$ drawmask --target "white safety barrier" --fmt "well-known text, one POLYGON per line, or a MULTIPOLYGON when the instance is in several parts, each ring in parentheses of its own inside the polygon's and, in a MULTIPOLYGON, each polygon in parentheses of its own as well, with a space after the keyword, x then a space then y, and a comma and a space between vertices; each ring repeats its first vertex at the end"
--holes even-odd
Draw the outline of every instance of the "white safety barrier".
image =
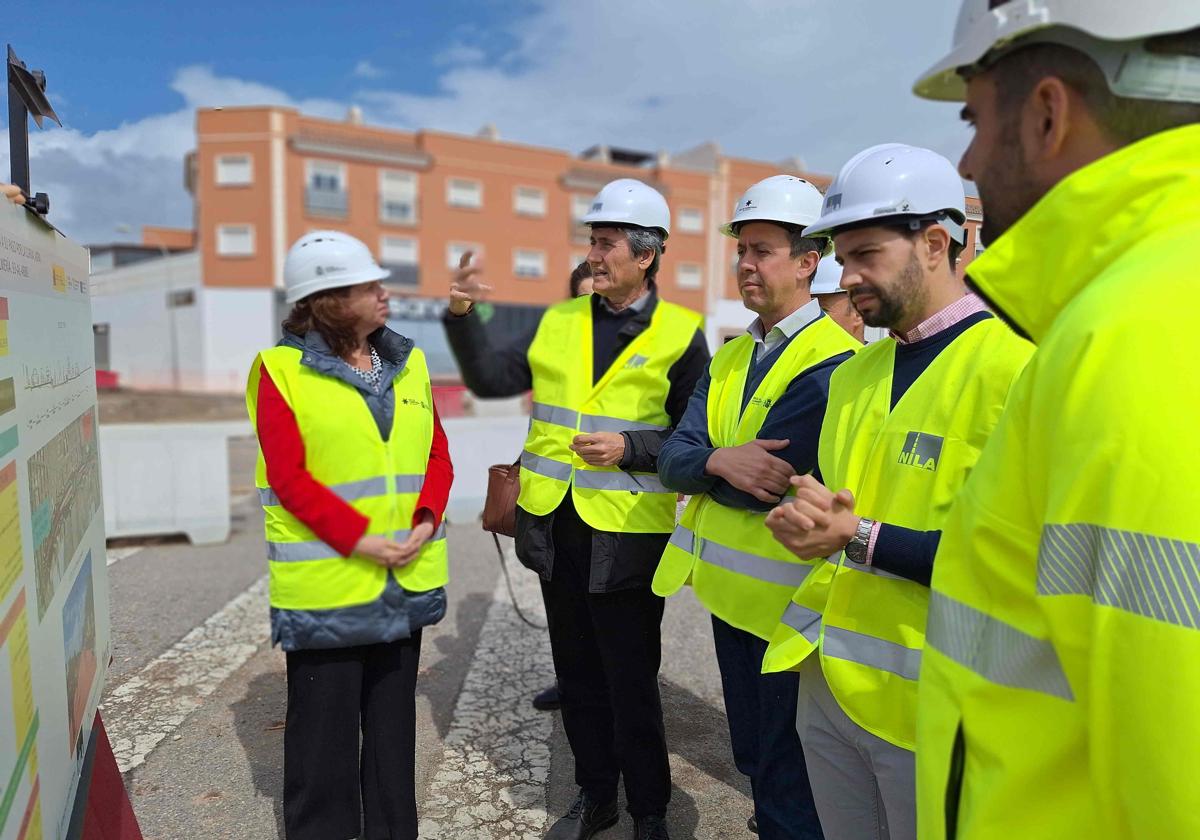
POLYGON ((229 537, 231 520, 228 439, 252 434, 248 421, 210 422, 99 425, 100 454, 106 534, 110 537, 184 533, 193 544, 222 543, 229 537))
POLYGON ((455 474, 447 514, 452 522, 463 524, 477 520, 483 509, 487 486, 487 468, 493 464, 514 463, 520 454, 529 428, 529 418, 525 416, 447 418, 442 421, 448 440, 455 474))

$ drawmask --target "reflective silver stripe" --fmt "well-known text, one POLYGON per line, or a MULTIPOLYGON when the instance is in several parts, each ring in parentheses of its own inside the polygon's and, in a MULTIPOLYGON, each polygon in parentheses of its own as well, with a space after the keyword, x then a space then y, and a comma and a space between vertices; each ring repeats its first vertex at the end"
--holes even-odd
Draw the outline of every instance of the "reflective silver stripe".
POLYGON ((653 493, 675 493, 666 488, 655 474, 630 473, 622 471, 608 471, 577 469, 574 478, 576 486, 583 489, 653 493))
POLYGON ((670 427, 662 425, 640 422, 607 416, 582 414, 570 409, 539 402, 533 402, 530 414, 533 420, 560 426, 574 430, 577 426, 582 433, 636 431, 661 431, 670 427))
MULTIPOLYGON (((387 482, 385 477, 380 476, 351 482, 329 485, 329 490, 347 503, 367 497, 385 495, 387 491, 387 482)), ((397 492, 419 492, 424 480, 424 476, 400 475, 395 477, 397 482, 397 492)), ((257 488, 260 504, 267 506, 279 505, 280 501, 272 488, 257 488)))
MULTIPOLYGON (((427 542, 434 542, 446 539, 446 524, 444 519, 427 542)), ((408 539, 411 534, 411 529, 394 531, 392 539, 396 542, 402 542, 408 539)))
POLYGON ((364 498, 383 495, 387 494, 387 482, 385 477, 380 476, 372 478, 332 485, 328 488, 343 500, 349 502, 364 498))
POLYGON ((277 562, 293 562, 340 558, 341 554, 324 542, 317 540, 301 542, 267 542, 267 552, 269 560, 277 562))
POLYGON ((781 618, 781 622, 794 630, 809 641, 815 643, 820 635, 821 614, 791 601, 781 618))
POLYGON ((902 576, 891 573, 877 567, 864 565, 847 560, 842 563, 842 568, 851 569, 860 573, 868 574, 888 579, 892 579, 912 582, 911 580, 902 576))
POLYGON ((994 683, 1043 693, 1070 701, 1074 698, 1056 651, 1048 640, 1039 639, 935 590, 931 594, 927 631, 927 644, 957 663, 994 683))
POLYGON ((1096 603, 1189 629, 1200 629, 1200 545, 1151 535, 1088 524, 1075 523, 1044 526, 1039 548, 1037 589, 1040 595, 1086 595, 1096 603))
POLYGON ((602 432, 609 432, 618 433, 626 431, 662 431, 670 427, 654 424, 625 420, 618 418, 584 414, 580 419, 580 431, 585 433, 602 432))
POLYGON ((703 539, 699 557, 707 563, 766 582, 785 586, 798 587, 812 570, 812 565, 777 560, 728 547, 708 539, 703 539))
MULTIPOLYGON (((267 542, 268 560, 279 562, 292 562, 331 559, 340 559, 342 555, 326 543, 318 540, 299 542, 267 542)), ((431 537, 430 542, 446 539, 446 525, 444 520, 431 537)), ((408 538, 412 529, 394 531, 392 539, 397 542, 402 542, 408 538)))
POLYGON ((826 624, 822 641, 822 651, 825 656, 857 663, 895 674, 909 680, 917 680, 920 671, 921 651, 888 641, 826 624))
POLYGON ((578 412, 569 409, 538 402, 533 402, 531 414, 533 420, 561 426, 575 430, 578 418, 578 412))
POLYGON ((395 491, 398 493, 419 493, 423 487, 425 478, 424 474, 398 474, 394 476, 395 482, 395 491))
POLYGON ((669 543, 690 554, 694 551, 695 538, 694 533, 689 529, 681 525, 676 526, 669 539, 669 543))
POLYGON ((522 468, 543 476, 562 481, 570 480, 572 469, 572 464, 559 462, 533 453, 526 450, 521 454, 521 464, 522 468))

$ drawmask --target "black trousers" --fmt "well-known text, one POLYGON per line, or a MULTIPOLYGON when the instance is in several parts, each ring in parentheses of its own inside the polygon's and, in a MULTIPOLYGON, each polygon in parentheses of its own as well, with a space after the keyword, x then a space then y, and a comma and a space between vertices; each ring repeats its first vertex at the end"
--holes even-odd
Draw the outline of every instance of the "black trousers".
POLYGON ((580 519, 569 498, 553 514, 554 563, 551 582, 542 582, 555 668, 563 701, 561 716, 574 757, 576 783, 598 801, 614 800, 619 780, 623 779, 629 812, 634 816, 664 815, 672 790, 658 681, 661 654, 660 627, 665 602, 645 587, 600 594, 588 593, 591 552, 591 528, 580 519))
POLYGON ((284 816, 287 840, 346 840, 359 837, 361 824, 365 840, 416 840, 418 823, 415 794, 415 689, 422 633, 418 630, 411 638, 388 643, 334 649, 287 652, 288 703, 284 741, 284 816))

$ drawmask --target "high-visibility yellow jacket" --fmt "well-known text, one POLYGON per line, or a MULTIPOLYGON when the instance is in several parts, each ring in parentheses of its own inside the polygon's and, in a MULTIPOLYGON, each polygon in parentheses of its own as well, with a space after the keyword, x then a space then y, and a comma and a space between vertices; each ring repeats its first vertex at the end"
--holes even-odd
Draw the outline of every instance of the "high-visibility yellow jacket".
MULTIPOLYGON (((892 406, 896 342, 890 338, 871 344, 833 373, 819 448, 820 473, 830 489, 851 489, 857 514, 896 526, 923 531, 938 530, 1002 412, 1010 389, 1032 351, 1032 346, 994 316, 969 325, 947 345, 892 406)), ((800 587, 776 629, 763 662, 766 671, 794 668, 808 655, 819 616, 821 666, 834 698, 853 721, 879 737, 910 750, 915 744, 917 680, 924 639, 929 590, 921 584, 872 567, 851 563, 840 552, 836 563, 825 563, 800 587)))
POLYGON ((1200 238, 1200 125, 1160 133, 1101 159, 1064 178, 969 267, 973 284, 1038 345, 1001 421, 946 522, 933 574, 928 637, 920 681, 917 760, 919 834, 924 840, 1006 838, 1171 840, 1200 837, 1200 790, 1196 782, 1200 737, 1200 332, 1189 321, 1197 291, 1196 252, 1200 238))
POLYGON ((556 509, 570 490, 577 512, 588 525, 602 531, 634 533, 670 533, 675 521, 676 494, 663 486, 655 473, 628 472, 615 467, 593 467, 568 448, 579 433, 666 430, 672 423, 665 406, 670 387, 668 371, 687 349, 702 320, 696 312, 659 300, 647 327, 626 346, 599 381, 593 383, 592 301, 586 296, 555 304, 544 313, 527 355, 532 374, 533 404, 530 429, 521 458, 519 507, 534 515, 547 515, 556 509))
MULTIPOLYGON (((299 348, 279 345, 259 354, 252 366, 246 394, 251 420, 255 427, 260 371, 263 366, 295 416, 304 443, 306 467, 312 476, 369 519, 367 534, 386 536, 399 541, 407 539, 428 462, 433 433, 433 405, 429 376, 423 353, 415 347, 393 381, 395 404, 392 432, 385 442, 360 393, 353 386, 302 365, 299 348)), ((383 594, 389 572, 405 590, 420 592, 444 586, 449 578, 444 525, 408 565, 390 570, 360 556, 343 557, 282 506, 267 482, 266 466, 260 451, 256 471, 256 484, 264 512, 270 579, 270 603, 275 608, 291 610, 328 610, 370 603, 383 594)))
MULTIPOLYGON (((767 640, 790 597, 812 568, 812 561, 801 560, 773 539, 765 525, 766 513, 726 506, 703 494, 693 495, 661 558, 651 587, 657 594, 669 597, 689 582, 699 600, 720 620, 767 640)), ((709 439, 714 447, 740 446, 756 438, 770 410, 797 376, 813 367, 862 346, 831 319, 822 316, 799 332, 781 352, 742 411, 743 396, 756 345, 748 334, 726 343, 711 360, 707 410, 709 439)))

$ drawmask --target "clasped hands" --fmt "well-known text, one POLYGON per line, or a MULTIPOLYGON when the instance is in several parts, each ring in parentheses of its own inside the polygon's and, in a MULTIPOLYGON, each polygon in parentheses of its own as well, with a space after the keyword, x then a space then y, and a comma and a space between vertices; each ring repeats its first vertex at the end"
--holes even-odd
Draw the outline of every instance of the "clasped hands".
POLYGON ((434 533, 434 522, 432 514, 427 511, 422 511, 421 520, 413 527, 405 541, 400 543, 383 536, 373 535, 365 535, 359 540, 354 549, 353 555, 364 557, 383 567, 394 568, 406 566, 416 558, 421 549, 434 533))
POLYGON ((786 500, 767 515, 766 523, 776 540, 800 558, 809 559, 828 557, 843 549, 853 537, 861 518, 854 511, 855 500, 849 489, 833 492, 810 475, 792 476, 790 483, 796 490, 795 496, 786 500))

